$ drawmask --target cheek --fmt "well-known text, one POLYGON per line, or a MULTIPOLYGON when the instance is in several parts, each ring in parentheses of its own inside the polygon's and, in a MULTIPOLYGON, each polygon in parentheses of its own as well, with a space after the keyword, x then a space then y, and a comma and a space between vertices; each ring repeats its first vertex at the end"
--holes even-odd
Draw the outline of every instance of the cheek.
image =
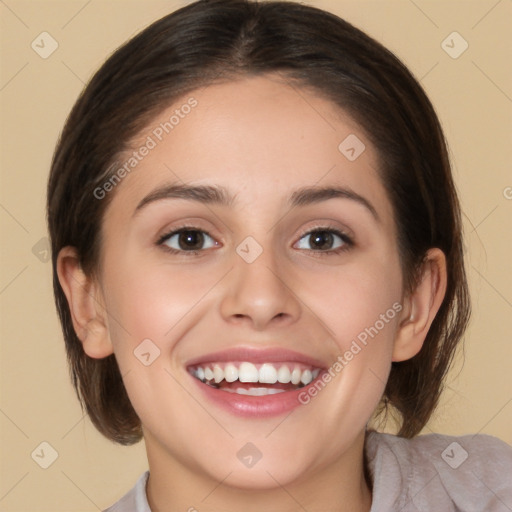
POLYGON ((392 342, 402 294, 402 279, 400 265, 395 257, 386 258, 362 257, 349 264, 339 267, 336 272, 328 272, 323 280, 321 276, 308 276, 303 284, 304 290, 304 302, 313 306, 315 314, 323 320, 329 335, 336 344, 338 349, 344 352, 349 349, 352 341, 358 339, 364 344, 365 339, 369 337, 371 333, 388 343, 392 342))
MULTIPOLYGON (((336 355, 331 367, 333 379, 331 402, 344 408, 343 414, 348 414, 347 407, 354 410, 354 415, 347 416, 363 418, 370 415, 382 395, 390 371, 393 346, 400 318, 402 289, 401 270, 398 261, 392 258, 366 260, 362 259, 351 265, 339 269, 335 278, 331 275, 326 278, 321 286, 312 282, 304 285, 310 293, 304 295, 304 303, 315 304, 314 312, 322 322, 326 332, 326 341, 336 355)), ((334 404, 329 413, 335 416, 340 414, 339 408, 334 404)))
POLYGON ((106 303, 109 321, 109 332, 119 364, 128 366, 132 363, 133 353, 144 340, 151 340, 162 353, 170 354, 178 340, 183 322, 196 308, 208 291, 216 283, 216 277, 212 272, 208 273, 196 271, 178 271, 176 267, 172 268, 160 263, 147 263, 143 261, 125 261, 117 265, 113 266, 104 273, 109 277, 106 283, 107 297, 106 303))
POLYGON ((178 272, 161 264, 131 258, 109 267, 104 274, 109 277, 106 282, 109 334, 128 395, 137 413, 152 430, 156 431, 164 425, 175 425, 178 421, 171 411, 184 408, 189 397, 177 381, 184 378, 176 372, 179 362, 172 357, 183 334, 183 329, 190 326, 190 318, 197 314, 198 303, 215 281, 199 273, 178 272))

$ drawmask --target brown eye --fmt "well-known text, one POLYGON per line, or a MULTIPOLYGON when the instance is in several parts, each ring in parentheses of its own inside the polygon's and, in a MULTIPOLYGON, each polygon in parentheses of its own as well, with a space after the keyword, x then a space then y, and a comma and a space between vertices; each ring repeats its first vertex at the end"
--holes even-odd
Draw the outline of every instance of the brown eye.
POLYGON ((164 236, 159 243, 166 246, 175 251, 198 251, 213 247, 217 245, 210 235, 203 231, 196 229, 181 229, 164 236))
POLYGON ((181 250, 196 250, 201 249, 204 242, 204 236, 202 232, 196 231, 182 231, 178 237, 178 244, 181 250))
POLYGON ((310 238, 310 242, 313 249, 326 249, 328 250, 332 248, 334 242, 334 238, 332 233, 325 231, 320 231, 318 232, 312 233, 308 235, 310 238))
POLYGON ((316 229, 302 236, 297 245, 299 249, 304 249, 313 251, 324 252, 340 250, 348 247, 352 245, 351 239, 344 234, 336 230, 328 229, 316 229))

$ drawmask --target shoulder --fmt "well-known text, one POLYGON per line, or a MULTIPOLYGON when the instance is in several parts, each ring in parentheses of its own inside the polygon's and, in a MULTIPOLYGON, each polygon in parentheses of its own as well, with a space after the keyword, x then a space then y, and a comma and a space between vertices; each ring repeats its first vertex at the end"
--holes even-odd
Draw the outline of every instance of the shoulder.
POLYGON ((465 511, 485 510, 491 512, 505 512, 512 509, 512 448, 501 440, 487 435, 469 435, 457 437, 434 434, 423 435, 412 439, 407 439, 387 434, 372 432, 368 434, 366 446, 369 467, 373 482, 374 503, 380 503, 375 510, 392 510, 399 505, 405 511, 426 511, 430 510, 465 511))
POLYGON ((102 512, 151 512, 146 495, 146 485, 149 475, 149 471, 147 471, 140 476, 133 488, 118 501, 110 507, 102 512))

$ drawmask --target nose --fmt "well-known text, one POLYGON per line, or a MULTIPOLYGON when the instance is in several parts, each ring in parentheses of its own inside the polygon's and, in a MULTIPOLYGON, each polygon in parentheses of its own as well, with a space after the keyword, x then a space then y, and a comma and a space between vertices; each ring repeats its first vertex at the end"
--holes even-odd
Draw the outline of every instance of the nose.
POLYGON ((256 330, 263 330, 272 326, 282 326, 294 324, 300 317, 302 308, 300 300, 293 288, 293 283, 288 276, 285 276, 276 263, 270 251, 266 250, 252 263, 248 263, 235 254, 235 262, 233 270, 229 274, 229 280, 226 284, 226 291, 221 302, 220 309, 222 317, 229 323, 247 324, 256 330))

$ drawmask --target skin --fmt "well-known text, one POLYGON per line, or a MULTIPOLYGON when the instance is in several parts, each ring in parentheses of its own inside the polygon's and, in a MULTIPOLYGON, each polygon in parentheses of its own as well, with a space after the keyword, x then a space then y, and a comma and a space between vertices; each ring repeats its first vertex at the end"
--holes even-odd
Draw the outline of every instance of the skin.
MULTIPOLYGON (((142 421, 150 471, 147 493, 152 511, 190 510, 213 511, 369 511, 372 494, 363 475, 363 447, 365 428, 382 395, 392 362, 408 359, 418 352, 443 298, 446 284, 444 255, 431 248, 415 293, 405 295, 397 245, 397 230, 390 202, 377 172, 379 157, 362 130, 345 112, 310 92, 293 88, 276 77, 244 78, 191 93, 199 103, 118 185, 103 220, 101 264, 97 279, 84 275, 79 266, 76 251, 68 246, 59 254, 58 275, 69 301, 76 331, 88 356, 99 358, 115 353, 132 404, 142 421), (288 348, 317 358, 328 368, 364 329, 371 326, 396 302, 403 308, 308 405, 300 406, 287 416, 252 419, 238 417, 207 401, 185 368, 188 360, 211 352, 239 346, 288 348), (230 206, 172 198, 153 201, 134 213, 139 203, 159 186, 176 183, 226 186, 235 198, 230 206), (155 242, 168 231, 183 227, 183 222, 209 233, 204 251, 196 253, 171 254, 155 242), (335 197, 305 206, 288 207, 287 200, 295 189, 313 186, 345 187, 365 198, 374 208, 377 218, 358 201, 335 197), (304 233, 313 228, 333 228, 349 233, 355 243, 339 253, 322 253, 304 233), (353 163, 338 150, 339 143, 354 133, 367 147, 353 163), (264 249, 261 255, 250 265, 237 254, 236 247, 249 235, 264 249), (132 353, 145 338, 160 348, 160 357, 146 367, 132 353), (254 443, 263 456, 253 468, 247 468, 237 459, 237 451, 248 442, 254 443)), ((136 148, 189 97, 163 111, 132 146, 136 148)))

